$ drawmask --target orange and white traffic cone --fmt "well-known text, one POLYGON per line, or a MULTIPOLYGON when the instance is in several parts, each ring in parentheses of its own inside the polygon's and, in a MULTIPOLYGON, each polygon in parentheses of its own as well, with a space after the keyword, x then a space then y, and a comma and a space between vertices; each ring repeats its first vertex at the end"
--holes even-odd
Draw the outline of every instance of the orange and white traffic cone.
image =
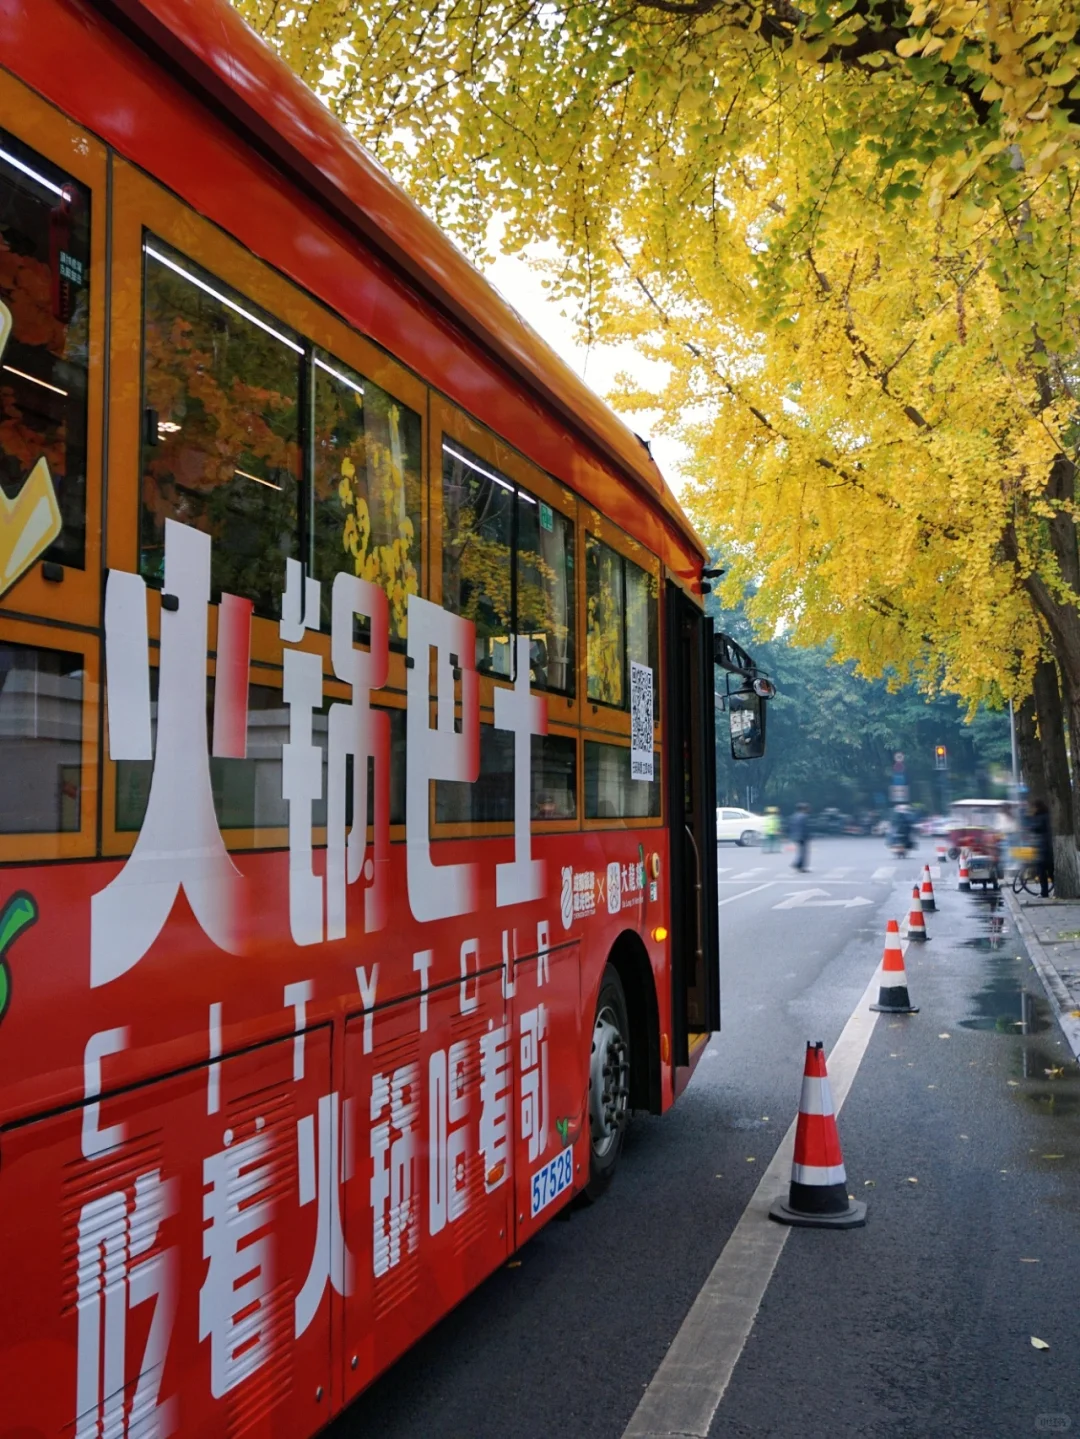
POLYGON ((911 1006, 898 926, 896 920, 890 919, 887 924, 886 936, 882 962, 878 1002, 869 1006, 871 1010, 887 1013, 918 1013, 918 1008, 911 1006))
POLYGON ((926 941, 928 937, 923 916, 923 910, 920 897, 919 886, 915 885, 912 892, 912 900, 907 929, 907 939, 921 942, 926 941))
POLYGON ((943 867, 948 861, 948 853, 947 846, 942 843, 938 843, 936 847, 936 854, 939 867, 943 867))
POLYGON ((967 859, 967 850, 961 850, 959 856, 958 879, 958 890, 964 892, 970 892, 970 882, 967 859))
POLYGON ((778 1197, 770 1209, 769 1216, 778 1222, 794 1226, 850 1228, 865 1224, 866 1204, 849 1199, 845 1171, 826 1067, 823 1044, 807 1043, 807 1048, 795 1140, 790 1188, 788 1198, 778 1197))
POLYGON ((932 912, 936 910, 936 904, 929 866, 924 866, 922 875, 920 896, 923 912, 932 912))

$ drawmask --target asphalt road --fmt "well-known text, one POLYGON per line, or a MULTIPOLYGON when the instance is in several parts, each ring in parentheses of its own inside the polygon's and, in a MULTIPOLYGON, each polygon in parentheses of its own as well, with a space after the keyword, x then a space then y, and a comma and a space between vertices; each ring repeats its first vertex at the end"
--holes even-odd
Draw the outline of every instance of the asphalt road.
MULTIPOLYGON (((870 1204, 867 1227, 852 1231, 799 1230, 791 1233, 710 1431, 713 1436, 1005 1436, 1080 1431, 1080 1074, 1049 1018, 1038 981, 1006 918, 981 899, 955 893, 952 868, 939 885, 939 911, 927 919, 932 942, 906 956, 916 1017, 880 1017, 839 1120, 850 1189, 870 1204)), ((790 856, 719 846, 723 1022, 686 1093, 668 1115, 634 1117, 616 1184, 601 1203, 554 1222, 438 1326, 331 1427, 333 1439, 378 1435, 388 1439, 539 1439, 554 1434, 619 1439, 795 1113, 806 1040, 833 1045, 880 961, 885 919, 904 916, 920 855, 898 866, 878 839, 815 840, 809 876, 791 873, 790 856)))

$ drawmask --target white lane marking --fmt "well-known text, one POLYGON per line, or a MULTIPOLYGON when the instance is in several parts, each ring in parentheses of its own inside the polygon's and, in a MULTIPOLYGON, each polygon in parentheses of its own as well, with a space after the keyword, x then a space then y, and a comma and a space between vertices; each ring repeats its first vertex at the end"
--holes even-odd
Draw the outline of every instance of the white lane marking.
POLYGON ((718 901, 718 907, 725 905, 747 896, 761 891, 775 885, 778 881, 769 881, 751 888, 718 901))
POLYGON ((896 871, 896 866, 890 865, 885 865, 876 869, 871 877, 873 881, 889 881, 893 879, 896 871))
POLYGON ((800 909, 816 907, 839 907, 850 908, 874 904, 873 900, 860 896, 849 899, 828 899, 828 891, 816 889, 791 892, 783 901, 772 906, 773 910, 800 909))
MULTIPOLYGON (((810 884, 815 884, 817 877, 800 877, 799 871, 776 880, 777 883, 810 884)), ((849 886, 856 887, 866 882, 865 880, 847 879, 830 881, 830 886, 849 886)), ((740 878, 734 877, 730 879, 719 879, 718 883, 722 885, 742 882, 740 878)))
POLYGON ((722 874, 730 873, 730 866, 726 867, 718 866, 717 871, 718 876, 722 874))
MULTIPOLYGON (((629 1422, 622 1439, 705 1439, 748 1336, 790 1230, 768 1219, 768 1210, 777 1195, 787 1191, 793 1158, 796 1116, 629 1422)), ((868 1006, 877 999, 878 973, 877 967, 827 1061, 835 1112, 839 1114, 872 1036, 877 1016, 868 1006)))
POLYGON ((832 870, 822 876, 822 881, 825 882, 842 880, 847 875, 851 872, 851 867, 840 867, 832 870))
POLYGON ((740 871, 733 875, 733 879, 737 881, 750 879, 769 872, 766 867, 754 867, 749 869, 740 871))

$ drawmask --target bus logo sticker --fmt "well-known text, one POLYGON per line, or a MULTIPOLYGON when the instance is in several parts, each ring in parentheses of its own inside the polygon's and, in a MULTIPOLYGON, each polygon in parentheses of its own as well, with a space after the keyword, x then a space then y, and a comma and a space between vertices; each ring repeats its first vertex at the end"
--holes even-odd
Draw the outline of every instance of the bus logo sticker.
POLYGON ((574 875, 572 866, 563 866, 561 872, 562 880, 560 900, 562 927, 566 930, 570 929, 574 911, 574 875))
POLYGON ((609 914, 616 915, 620 912, 622 900, 621 889, 621 867, 618 861, 612 861, 607 867, 607 906, 609 914))

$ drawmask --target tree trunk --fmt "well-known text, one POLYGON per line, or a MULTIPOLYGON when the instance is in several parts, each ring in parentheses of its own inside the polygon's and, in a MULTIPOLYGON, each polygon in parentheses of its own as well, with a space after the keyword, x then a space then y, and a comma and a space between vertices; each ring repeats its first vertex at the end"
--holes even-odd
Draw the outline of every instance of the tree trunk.
POLYGON ((1034 679, 1034 695, 1052 833, 1054 837, 1055 893, 1062 898, 1080 898, 1080 869, 1074 827, 1074 806, 1065 737, 1063 708, 1056 664, 1051 660, 1043 660, 1037 668, 1034 679))
POLYGON ((1037 731, 1034 696, 1028 696, 1015 710, 1015 726, 1021 773, 1031 799, 1040 800, 1049 807, 1044 766, 1037 731))

